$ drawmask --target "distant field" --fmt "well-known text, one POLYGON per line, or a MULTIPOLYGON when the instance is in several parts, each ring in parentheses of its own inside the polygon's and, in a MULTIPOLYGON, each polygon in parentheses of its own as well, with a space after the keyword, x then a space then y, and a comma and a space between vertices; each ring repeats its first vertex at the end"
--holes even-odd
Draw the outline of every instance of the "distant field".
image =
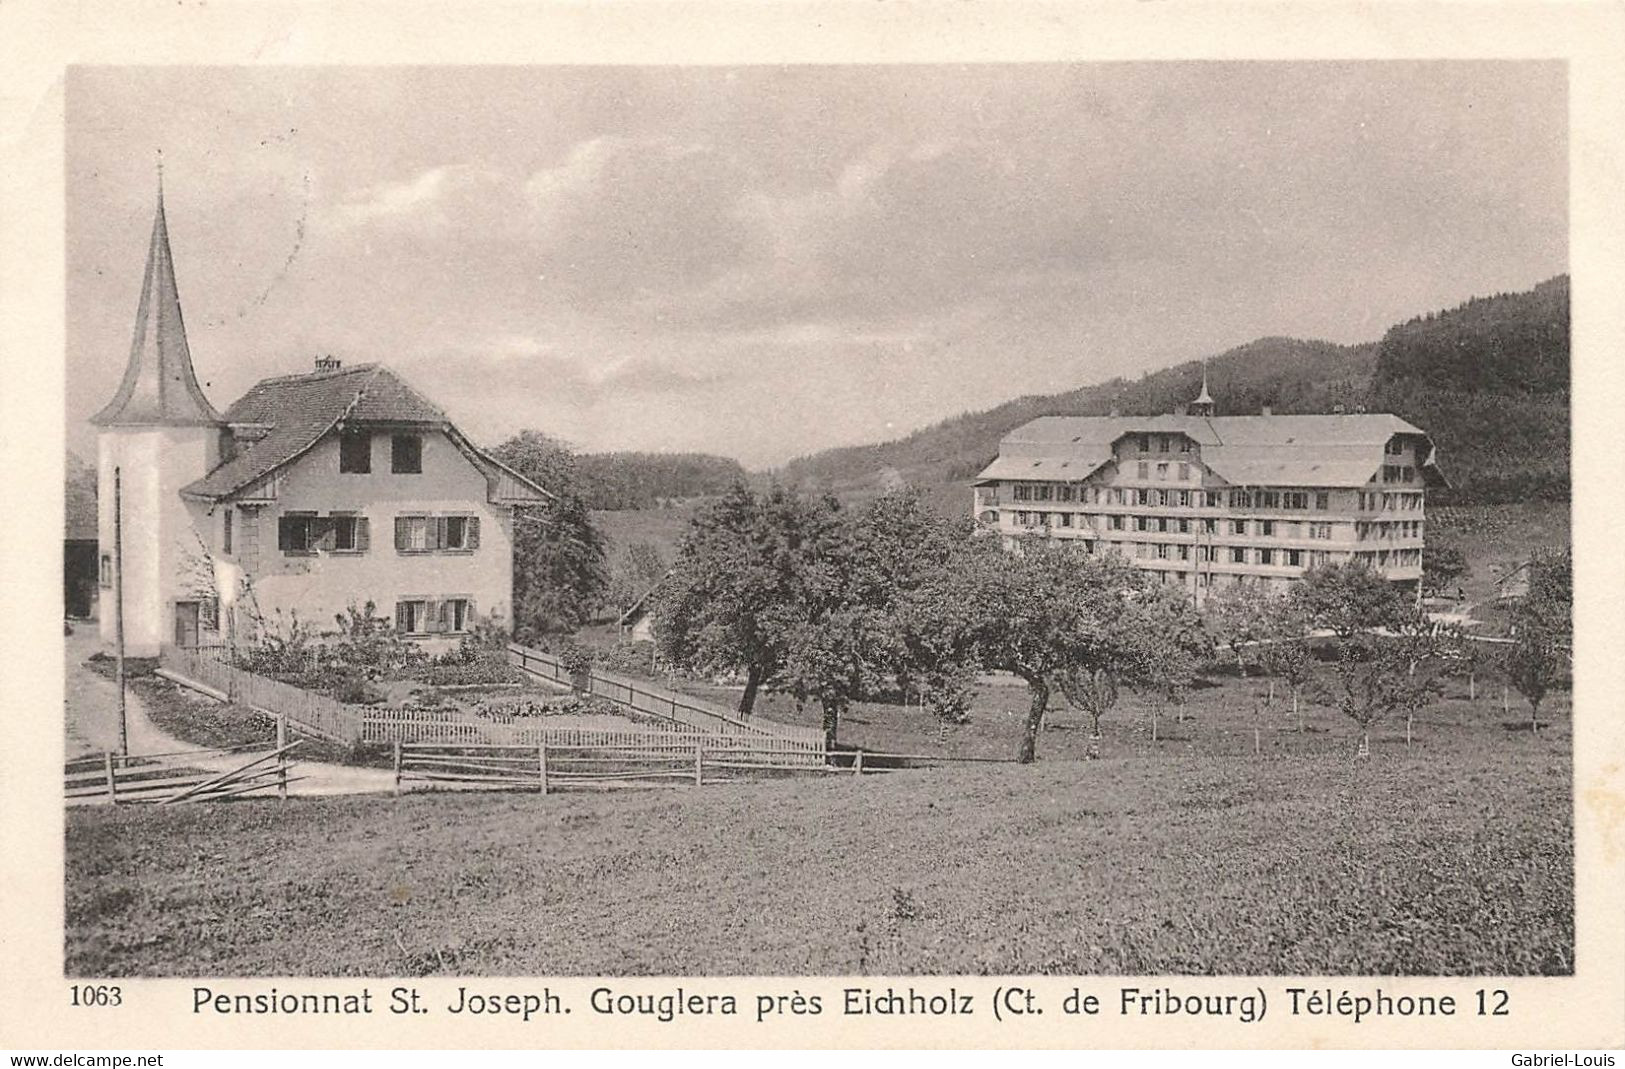
POLYGON ((650 542, 659 548, 664 559, 671 561, 675 557, 677 543, 686 529, 695 509, 696 505, 684 505, 670 508, 634 510, 594 511, 591 515, 592 522, 610 541, 609 550, 612 558, 627 547, 638 542, 650 542))
MULTIPOLYGON (((421 795, 252 802, 191 807, 79 809, 68 813, 66 963, 68 975, 733 974, 1130 973, 1522 974, 1571 972, 1573 937, 1570 735, 1565 701, 1539 736, 1502 724, 1497 693, 1481 703, 1447 702, 1424 718, 1409 749, 1397 724, 1380 733, 1370 760, 1352 760, 1353 728, 1320 716, 1302 737, 1276 714, 1255 757, 1247 712, 1198 705, 1195 718, 1153 748, 1141 719, 1112 719, 1099 761, 1065 760, 1083 744, 1076 720, 1062 713, 1045 733, 1039 765, 996 764, 563 795, 421 795)), ((918 742, 935 729, 872 710, 849 723, 850 738, 918 742)), ((1011 752, 1013 728, 991 715, 985 724, 955 730, 954 749, 1011 752)))
POLYGON ((1568 502, 1544 502, 1524 505, 1429 507, 1426 533, 1429 541, 1453 545, 1462 550, 1470 564, 1472 574, 1461 584, 1468 601, 1479 603, 1495 598, 1497 580, 1512 567, 1528 559, 1535 550, 1568 546, 1571 541, 1571 514, 1568 502))

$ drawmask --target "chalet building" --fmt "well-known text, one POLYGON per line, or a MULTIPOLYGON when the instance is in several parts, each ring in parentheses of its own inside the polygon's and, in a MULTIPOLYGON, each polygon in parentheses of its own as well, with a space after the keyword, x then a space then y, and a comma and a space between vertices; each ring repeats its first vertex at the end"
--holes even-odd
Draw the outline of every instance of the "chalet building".
POLYGON ((1003 438, 999 455, 975 480, 973 513, 982 530, 996 532, 1010 549, 1031 535, 1071 543, 1085 553, 1116 553, 1165 582, 1185 587, 1199 600, 1212 590, 1249 582, 1280 593, 1314 566, 1357 559, 1406 589, 1417 587, 1422 573, 1426 489, 1447 484, 1436 464, 1434 445, 1424 432, 1390 413, 1216 416, 1205 378, 1199 398, 1179 414, 1144 417, 1040 417, 1003 438))
POLYGON ((261 380, 222 414, 212 406, 196 380, 183 323, 160 188, 129 362, 114 398, 98 415, 98 527, 103 639, 113 640, 115 496, 120 505, 126 647, 132 656, 154 655, 162 644, 253 640, 268 631, 288 633, 298 620, 317 631, 334 629, 336 615, 369 602, 405 635, 431 637, 464 633, 481 617, 510 618, 512 597, 512 528, 515 509, 542 503, 547 492, 474 446, 434 404, 386 367, 318 359, 312 372, 261 380))

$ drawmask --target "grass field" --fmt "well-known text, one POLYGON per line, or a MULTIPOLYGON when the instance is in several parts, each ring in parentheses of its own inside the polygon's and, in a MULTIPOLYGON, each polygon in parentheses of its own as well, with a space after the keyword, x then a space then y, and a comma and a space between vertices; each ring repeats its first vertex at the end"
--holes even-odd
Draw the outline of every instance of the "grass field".
POLYGON ((1501 727, 1498 707, 1478 707, 1464 729, 1443 706, 1408 747, 1388 733, 1369 760, 1351 760, 1348 733, 1321 731, 1322 752, 1286 753, 1283 728, 1265 753, 1198 754, 1190 742, 1136 743, 1132 726, 1116 724, 1098 761, 1058 760, 1079 733, 1058 722, 1047 732, 1039 765, 962 765, 858 777, 848 774, 603 793, 385 796, 232 803, 192 807, 80 809, 68 814, 66 967, 70 976, 151 975, 1127 973, 1532 974, 1571 971, 1573 934, 1570 754, 1566 712, 1538 736, 1501 727))
POLYGON ((1536 550, 1569 545, 1571 540, 1571 513, 1567 503, 1535 503, 1522 505, 1442 507, 1428 509, 1428 540, 1455 546, 1462 551, 1470 563, 1471 573, 1461 584, 1468 602, 1483 603, 1495 598, 1497 580, 1511 568, 1527 560, 1536 550))

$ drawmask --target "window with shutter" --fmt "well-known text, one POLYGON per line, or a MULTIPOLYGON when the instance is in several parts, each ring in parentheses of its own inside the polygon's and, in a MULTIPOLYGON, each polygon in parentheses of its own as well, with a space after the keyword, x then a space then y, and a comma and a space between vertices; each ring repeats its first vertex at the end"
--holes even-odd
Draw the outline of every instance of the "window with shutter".
POLYGON ((284 553, 291 555, 302 555, 312 553, 315 548, 312 537, 312 523, 314 515, 306 513, 290 513, 278 518, 278 549, 284 553))
POLYGON ((325 552, 332 552, 336 547, 336 520, 331 517, 312 517, 311 522, 311 540, 312 548, 325 552))
POLYGON ((329 519, 332 526, 331 546, 332 552, 353 553, 357 551, 357 534, 358 518, 353 515, 336 513, 329 519))

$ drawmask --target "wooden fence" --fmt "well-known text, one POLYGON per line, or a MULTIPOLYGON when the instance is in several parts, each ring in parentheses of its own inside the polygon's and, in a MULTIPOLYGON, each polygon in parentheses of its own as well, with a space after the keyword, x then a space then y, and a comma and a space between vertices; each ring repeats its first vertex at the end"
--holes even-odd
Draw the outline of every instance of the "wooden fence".
POLYGON ((725 735, 694 729, 668 730, 558 727, 547 724, 545 717, 482 717, 453 710, 378 710, 367 710, 362 721, 362 737, 365 742, 420 743, 425 745, 552 747, 607 746, 690 753, 697 744, 713 754, 761 756, 780 767, 817 767, 825 762, 821 736, 816 744, 768 735, 725 735))
MULTIPOLYGON (((718 735, 735 735, 754 738, 775 737, 795 744, 804 749, 823 749, 823 735, 819 729, 789 725, 762 719, 742 719, 724 707, 641 680, 594 668, 587 680, 587 692, 637 712, 718 735)), ((526 672, 565 686, 573 686, 574 682, 558 657, 550 653, 511 643, 508 648, 511 662, 526 672)))
POLYGON ((238 668, 228 662, 225 647, 186 648, 166 644, 160 650, 160 665, 220 692, 229 700, 250 706, 274 716, 282 715, 304 732, 344 744, 351 744, 363 738, 361 710, 321 695, 238 668))
POLYGON ((641 781, 675 780, 700 785, 720 770, 756 770, 809 773, 831 771, 819 754, 817 761, 805 762, 780 752, 760 749, 739 738, 720 744, 716 735, 583 731, 583 739, 599 735, 642 736, 615 742, 589 741, 558 741, 533 745, 394 743, 394 765, 397 792, 409 789, 536 789, 543 794, 569 787, 603 788, 641 781))
POLYGON ((273 790, 285 799, 288 785, 302 778, 289 775, 292 764, 287 754, 300 744, 296 741, 259 754, 236 749, 203 749, 144 755, 118 755, 109 753, 72 760, 64 765, 64 792, 67 805, 134 803, 139 802, 164 804, 224 799, 273 790), (229 767, 221 769, 222 758, 229 767))

